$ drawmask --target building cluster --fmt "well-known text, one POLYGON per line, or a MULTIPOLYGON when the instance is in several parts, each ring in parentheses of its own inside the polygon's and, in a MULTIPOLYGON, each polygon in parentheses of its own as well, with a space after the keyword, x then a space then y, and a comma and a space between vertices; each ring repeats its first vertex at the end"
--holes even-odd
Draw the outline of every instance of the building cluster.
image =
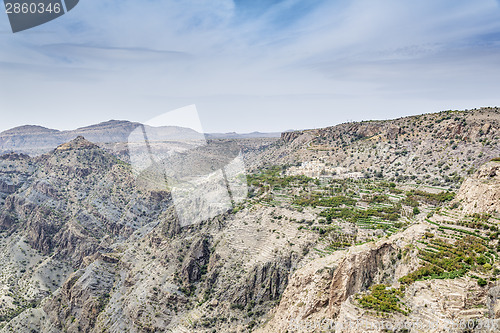
POLYGON ((327 165, 320 161, 307 161, 309 162, 304 162, 299 166, 293 166, 287 169, 286 175, 291 176, 297 176, 301 175, 313 178, 321 178, 344 179, 349 179, 347 178, 356 179, 363 178, 364 176, 362 172, 351 172, 347 169, 342 167, 336 167, 327 165))

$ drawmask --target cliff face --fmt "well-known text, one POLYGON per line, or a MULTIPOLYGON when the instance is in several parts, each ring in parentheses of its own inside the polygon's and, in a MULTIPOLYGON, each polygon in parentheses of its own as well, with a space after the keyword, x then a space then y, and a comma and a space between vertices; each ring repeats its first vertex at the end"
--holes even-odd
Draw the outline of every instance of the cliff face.
POLYGON ((117 278, 116 273, 116 262, 114 263, 101 256, 94 256, 92 263, 87 266, 84 270, 80 270, 72 274, 56 295, 45 304, 43 309, 49 318, 52 326, 59 330, 64 327, 66 332, 89 332, 95 324, 97 317, 107 304, 109 300, 111 290, 117 278), (75 321, 73 318, 79 318, 75 321))
MULTIPOLYGON (((387 323, 395 325, 422 323, 429 326, 424 329, 410 328, 408 332, 463 332, 459 326, 453 327, 456 323, 478 320, 490 320, 490 325, 500 325, 500 298, 499 287, 493 282, 483 287, 478 284, 475 278, 468 276, 451 279, 433 279, 418 281, 406 286, 405 291, 400 300, 409 311, 406 315, 397 312, 385 313, 364 308, 357 302, 357 295, 364 295, 371 286, 382 284, 396 288, 401 286, 399 279, 423 265, 419 260, 419 252, 415 250, 429 232, 429 226, 425 224, 418 224, 409 228, 404 232, 373 244, 365 244, 312 261, 293 274, 278 306, 271 315, 271 320, 256 332, 260 333, 313 332, 332 331, 346 333, 356 333, 364 330, 355 323, 371 326, 370 332, 384 333, 387 323)), ((490 326, 491 330, 487 332, 497 331, 494 326, 490 326)))
POLYGON ((391 255, 394 256, 396 249, 391 243, 383 243, 378 246, 350 254, 340 262, 338 268, 334 271, 330 287, 329 304, 328 312, 331 317, 336 317, 343 302, 350 296, 358 292, 367 288, 378 281, 382 280, 381 273, 385 273, 393 277, 395 268, 390 261, 391 255))
POLYGON ((303 133, 301 132, 285 132, 281 134, 281 140, 287 143, 289 143, 293 141, 297 138, 303 133))
POLYGON ((334 319, 343 314, 342 309, 348 299, 355 294, 368 289, 371 285, 381 283, 393 283, 401 276, 416 266, 415 257, 406 258, 404 262, 396 259, 398 250, 420 238, 425 231, 422 225, 409 228, 405 233, 397 235, 388 240, 381 241, 375 244, 371 243, 352 248, 348 251, 339 251, 334 254, 311 262, 292 275, 279 305, 276 309, 272 319, 268 324, 256 332, 288 332, 294 323, 306 324, 320 321, 324 319, 334 319))
POLYGON ((468 214, 500 212, 500 161, 494 160, 480 167, 474 175, 464 181, 457 195, 457 200, 462 203, 464 212, 468 214))

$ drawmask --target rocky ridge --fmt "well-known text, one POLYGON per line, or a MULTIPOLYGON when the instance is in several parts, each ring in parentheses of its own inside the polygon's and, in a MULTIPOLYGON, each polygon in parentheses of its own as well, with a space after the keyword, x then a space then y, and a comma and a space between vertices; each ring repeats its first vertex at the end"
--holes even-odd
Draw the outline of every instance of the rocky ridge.
POLYGON ((341 167, 347 173, 360 172, 367 177, 375 177, 389 179, 393 181, 409 181, 437 186, 450 186, 458 188, 461 182, 483 164, 500 155, 500 146, 498 142, 500 135, 500 108, 483 108, 464 111, 445 111, 437 113, 406 117, 392 120, 347 123, 327 128, 283 133, 280 141, 259 154, 253 154, 249 156, 250 165, 258 168, 264 165, 298 166, 307 161, 313 161, 324 166, 323 169, 341 167))
MULTIPOLYGON (((0 154, 4 154, 13 152, 27 154, 33 156, 44 154, 49 152, 58 146, 70 141, 79 136, 85 137, 88 140, 116 154, 124 156, 122 144, 129 142, 129 137, 133 131, 139 127, 143 127, 148 134, 148 140, 152 141, 180 141, 194 139, 198 139, 201 135, 192 129, 175 126, 169 126, 153 127, 135 122, 116 120, 112 120, 72 130, 61 131, 33 125, 21 126, 4 131, 0 133, 0 154)), ((211 140, 228 139, 226 140, 244 139, 248 139, 252 140, 266 138, 274 142, 280 135, 276 133, 263 133, 255 132, 247 134, 227 133, 210 133, 205 135, 207 139, 211 140)))

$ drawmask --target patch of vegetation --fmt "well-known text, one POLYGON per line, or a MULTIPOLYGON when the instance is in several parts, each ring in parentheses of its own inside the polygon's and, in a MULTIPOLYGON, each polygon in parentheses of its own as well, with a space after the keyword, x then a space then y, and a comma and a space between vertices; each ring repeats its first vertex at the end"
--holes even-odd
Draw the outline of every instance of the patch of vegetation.
POLYGON ((444 223, 451 224, 478 230, 479 229, 485 230, 498 231, 498 227, 496 225, 488 223, 488 219, 489 220, 491 216, 488 214, 475 214, 465 219, 453 222, 444 221, 446 222, 444 223))
POLYGON ((109 303, 110 298, 110 294, 108 293, 106 293, 102 295, 98 298, 98 303, 97 310, 99 313, 103 311, 108 303, 109 303))
POLYGON ((411 200, 415 200, 418 198, 423 201, 429 204, 441 204, 453 200, 456 194, 450 191, 443 191, 439 193, 431 193, 419 190, 413 190, 406 193, 407 197, 411 200))
POLYGON ((329 243, 328 248, 334 250, 344 249, 349 247, 356 243, 356 235, 352 235, 343 233, 333 232, 335 233, 330 233, 328 239, 329 243))
POLYGON ((372 217, 377 217, 386 220, 392 221, 396 221, 400 217, 401 207, 400 205, 392 205, 394 206, 382 207, 376 207, 365 209, 367 210, 348 208, 333 208, 325 210, 319 216, 325 217, 329 222, 333 219, 341 219, 355 223, 361 219, 366 219, 372 217))
POLYGON ((353 206, 356 204, 356 200, 345 196, 336 196, 328 198, 320 198, 316 196, 312 198, 296 198, 293 202, 294 204, 302 206, 310 206, 317 207, 315 206, 328 207, 339 207, 343 205, 348 206, 353 206))
POLYGON ((383 194, 374 194, 368 198, 368 202, 373 204, 376 203, 385 203, 390 202, 390 200, 387 195, 383 194))
POLYGON ((299 185, 306 185, 311 182, 316 184, 317 180, 306 176, 282 176, 282 167, 278 166, 274 166, 262 171, 261 173, 249 175, 247 177, 248 184, 252 186, 257 187, 269 186, 272 188, 285 188, 289 186, 293 183, 299 185))
POLYGON ((405 199, 401 200, 401 203, 407 206, 414 207, 418 207, 420 204, 418 200, 417 196, 410 194, 412 193, 407 193, 405 199))
POLYGON ((428 247, 419 251, 419 258, 427 263, 415 271, 399 279, 402 284, 410 284, 417 280, 430 279, 451 279, 464 276, 475 265, 483 265, 491 261, 482 254, 488 251, 486 241, 473 235, 468 235, 458 240, 453 244, 439 238, 431 238, 427 244, 428 247))
POLYGON ((398 289, 390 288, 382 283, 378 285, 374 285, 370 288, 370 292, 366 295, 362 295, 358 294, 355 298, 361 308, 373 310, 377 312, 390 313, 398 312, 406 316, 409 312, 405 305, 401 302, 400 297, 404 296, 403 289, 398 289))

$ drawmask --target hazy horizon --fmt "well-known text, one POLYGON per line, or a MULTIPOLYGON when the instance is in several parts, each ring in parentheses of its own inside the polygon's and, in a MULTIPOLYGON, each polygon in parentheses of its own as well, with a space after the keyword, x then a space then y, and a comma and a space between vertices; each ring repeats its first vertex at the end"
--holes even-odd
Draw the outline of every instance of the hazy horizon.
MULTIPOLYGON (((85 124, 87 125, 71 128, 63 128, 65 129, 50 127, 46 126, 37 124, 25 124, 12 127, 8 128, 0 128, 0 133, 17 128, 28 126, 41 127, 51 130, 55 130, 63 132, 66 131, 72 131, 101 124, 111 122, 126 122, 137 123, 134 121, 123 119, 109 119, 109 120, 98 122, 100 123, 85 124)), ((263 133, 277 133, 289 131, 302 130, 306 129, 287 129, 287 130, 272 132, 263 132, 258 130, 247 132, 236 132, 232 131, 224 132, 204 132, 207 134, 219 133, 223 134, 234 133, 240 134, 263 133)), ((166 127, 172 126, 173 127, 180 127, 189 128, 188 126, 168 125, 163 125, 166 127)), ((152 126, 155 127, 162 127, 160 126, 152 126)))
MULTIPOLYGON (((113 121, 120 122, 135 122, 139 123, 141 122, 124 119, 108 119, 108 120, 97 122, 99 123, 91 123, 76 127, 72 128, 58 128, 36 124, 25 124, 12 127, 8 128, 0 128, 0 133, 13 129, 20 127, 29 126, 34 126, 43 127, 47 129, 61 131, 61 132, 68 131, 72 131, 113 121)), ((333 124, 329 124, 324 126, 311 128, 292 128, 274 131, 263 131, 258 129, 245 132, 240 132, 228 130, 223 132, 211 132, 203 131, 204 134, 228 134, 232 133, 241 134, 264 133, 262 134, 282 133, 292 131, 300 131, 331 127, 342 124, 342 123, 351 122, 351 120, 341 123, 333 124)), ((498 108, 498 106, 482 106, 478 107, 469 109, 455 110, 450 109, 446 110, 441 110, 433 112, 420 113, 416 114, 392 118, 382 119, 361 119, 353 122, 374 121, 378 121, 393 120, 406 117, 436 113, 450 111, 460 111, 477 110, 483 108, 498 108)), ((163 125, 165 126, 180 127, 189 128, 189 126, 171 125, 163 125)), ((159 126, 152 126, 155 127, 161 127, 159 126)))

